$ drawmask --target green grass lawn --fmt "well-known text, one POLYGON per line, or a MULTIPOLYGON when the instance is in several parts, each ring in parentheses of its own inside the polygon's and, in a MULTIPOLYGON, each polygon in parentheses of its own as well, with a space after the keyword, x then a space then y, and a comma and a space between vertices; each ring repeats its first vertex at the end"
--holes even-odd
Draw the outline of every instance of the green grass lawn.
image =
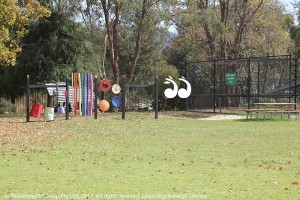
POLYGON ((300 199, 300 137, 300 121, 290 120, 258 121, 232 120, 206 121, 202 120, 161 115, 158 120, 154 120, 154 114, 134 113, 127 113, 127 120, 121 120, 121 114, 107 114, 96 119, 78 117, 67 121, 62 118, 56 118, 54 122, 41 122, 23 123, 26 118, 0 118, 1 147, 0 178, 0 199, 12 197, 14 199, 27 197, 16 195, 32 194, 39 199, 43 197, 65 199, 72 199, 82 198, 86 194, 91 199, 164 199, 198 199, 206 197, 210 199, 300 199))

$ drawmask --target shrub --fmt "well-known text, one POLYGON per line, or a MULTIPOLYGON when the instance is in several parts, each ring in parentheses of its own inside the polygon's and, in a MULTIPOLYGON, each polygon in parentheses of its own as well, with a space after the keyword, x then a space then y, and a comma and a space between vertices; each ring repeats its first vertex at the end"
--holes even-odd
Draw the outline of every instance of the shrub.
POLYGON ((5 102, 0 101, 0 114, 2 114, 6 111, 6 107, 5 102))
POLYGON ((15 105, 8 101, 7 102, 3 101, 0 101, 0 114, 2 114, 6 112, 15 112, 16 110, 16 109, 15 105))

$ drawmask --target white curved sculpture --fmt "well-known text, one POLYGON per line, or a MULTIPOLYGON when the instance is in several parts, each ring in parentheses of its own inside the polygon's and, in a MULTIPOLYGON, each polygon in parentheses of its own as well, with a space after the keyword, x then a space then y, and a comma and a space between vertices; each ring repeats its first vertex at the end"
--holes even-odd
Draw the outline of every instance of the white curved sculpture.
POLYGON ((179 80, 184 82, 187 86, 186 90, 185 88, 183 88, 179 89, 178 92, 178 96, 181 98, 188 98, 190 96, 191 92, 191 86, 189 82, 182 76, 183 77, 179 78, 179 80))
POLYGON ((177 95, 178 91, 178 86, 171 76, 168 77, 170 78, 166 78, 164 84, 173 84, 173 89, 171 88, 167 88, 164 92, 165 97, 168 98, 173 98, 177 95))

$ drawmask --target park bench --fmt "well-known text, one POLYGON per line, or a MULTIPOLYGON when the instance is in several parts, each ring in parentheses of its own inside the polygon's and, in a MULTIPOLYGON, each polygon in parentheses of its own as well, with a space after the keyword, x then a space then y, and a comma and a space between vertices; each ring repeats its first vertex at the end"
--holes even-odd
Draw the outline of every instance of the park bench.
POLYGON ((280 114, 281 115, 281 119, 283 118, 283 114, 287 114, 288 115, 288 119, 290 119, 291 114, 293 114, 294 112, 295 116, 295 120, 298 120, 296 119, 300 120, 300 110, 287 110, 283 111, 265 111, 270 114, 270 118, 272 121, 272 116, 276 114, 280 114))
POLYGON ((255 113, 256 115, 256 119, 257 121, 259 117, 259 113, 262 113, 263 115, 263 119, 265 119, 265 114, 268 113, 272 113, 280 111, 277 109, 248 109, 246 110, 245 111, 247 115, 247 121, 249 118, 249 113, 250 115, 250 119, 252 119, 252 113, 255 113))
POLYGON ((273 115, 278 114, 282 115, 281 116, 281 120, 283 118, 283 114, 287 114, 289 120, 291 114, 294 113, 296 117, 296 121, 298 119, 299 121, 300 117, 300 110, 294 109, 294 105, 296 108, 296 103, 254 103, 254 104, 256 107, 256 109, 249 109, 244 111, 247 113, 247 119, 249 119, 249 113, 251 117, 252 120, 252 113, 256 112, 256 120, 258 119, 259 113, 261 113, 263 114, 263 118, 265 121, 266 114, 270 114, 270 118, 272 121, 273 115), (259 108, 262 107, 263 107, 263 109, 259 108), (286 109, 283 108, 286 107, 286 109), (274 108, 275 106, 275 110, 274 108))
POLYGON ((258 116, 259 110, 255 109, 247 109, 249 110, 245 110, 245 111, 247 115, 247 121, 249 118, 249 113, 250 115, 250 119, 252 119, 252 113, 255 112, 256 114, 256 119, 258 119, 258 116))

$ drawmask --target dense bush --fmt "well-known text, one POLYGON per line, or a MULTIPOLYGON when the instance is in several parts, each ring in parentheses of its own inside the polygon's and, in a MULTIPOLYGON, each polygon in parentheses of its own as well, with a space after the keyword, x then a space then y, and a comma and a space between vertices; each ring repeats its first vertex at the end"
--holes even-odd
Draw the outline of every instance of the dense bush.
POLYGON ((1 102, 0 100, 0 114, 3 114, 6 110, 5 102, 1 102))
POLYGON ((8 102, 4 101, 0 101, 0 114, 2 114, 6 112, 15 112, 16 110, 16 109, 15 105, 10 102, 6 101, 8 102))

